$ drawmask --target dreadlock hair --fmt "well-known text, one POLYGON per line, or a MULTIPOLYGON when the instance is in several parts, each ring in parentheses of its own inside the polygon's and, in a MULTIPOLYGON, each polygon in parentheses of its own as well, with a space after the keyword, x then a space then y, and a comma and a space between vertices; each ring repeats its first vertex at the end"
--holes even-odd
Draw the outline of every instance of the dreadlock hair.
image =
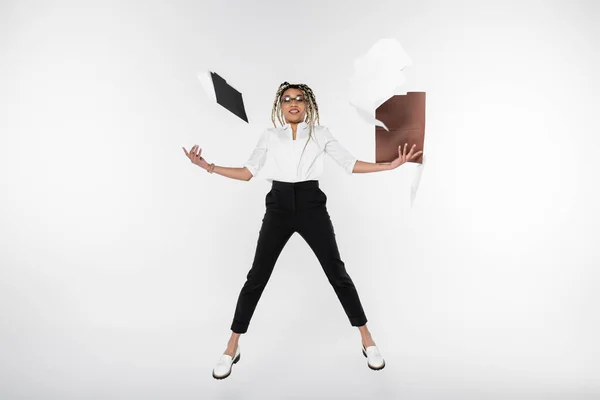
POLYGON ((283 93, 288 89, 293 88, 301 90, 303 92, 304 98, 308 100, 306 103, 306 113, 305 122, 307 122, 309 126, 314 126, 315 122, 319 125, 319 113, 316 98, 311 88, 304 84, 291 84, 287 82, 283 82, 279 87, 277 91, 273 105, 272 114, 272 121, 274 126, 276 127, 275 120, 275 116, 282 125, 286 123, 285 122, 280 100, 283 93))
POLYGON ((281 99, 282 95, 287 89, 294 88, 302 91, 305 99, 306 108, 305 109, 306 113, 305 120, 309 127, 309 137, 304 147, 303 152, 312 136, 313 129, 315 124, 320 125, 318 107, 315 96, 311 88, 305 84, 291 84, 286 81, 281 84, 277 90, 272 110, 272 115, 271 117, 274 127, 276 127, 275 118, 283 125, 285 124, 285 120, 283 112, 281 108, 281 99))

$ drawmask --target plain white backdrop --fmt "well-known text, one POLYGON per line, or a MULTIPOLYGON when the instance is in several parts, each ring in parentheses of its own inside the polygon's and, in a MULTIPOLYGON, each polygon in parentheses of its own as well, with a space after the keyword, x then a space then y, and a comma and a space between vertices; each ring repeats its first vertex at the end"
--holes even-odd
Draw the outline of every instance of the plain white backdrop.
POLYGON ((4 1, 0 3, 0 398, 9 399, 591 399, 600 397, 600 327, 598 283, 600 219, 598 110, 599 7, 595 1, 367 1, 176 1, 4 1), (391 171, 349 176, 329 157, 321 180, 342 257, 362 299, 371 332, 388 365, 381 372, 370 371, 361 353, 359 331, 350 325, 313 252, 297 233, 283 250, 240 347, 243 356, 227 380, 215 381, 210 372, 226 346, 237 297, 252 263, 269 185, 260 175, 249 182, 231 180, 192 165, 181 150, 199 143, 207 160, 221 166, 241 167, 253 150, 261 130, 271 125, 270 114, 276 88, 283 81, 308 83, 316 93, 322 123, 360 160, 375 161, 374 128, 361 120, 348 101, 353 61, 385 36, 397 38, 412 59, 403 91, 427 91, 426 164, 414 207, 409 207, 413 164, 391 171), (195 75, 202 70, 214 70, 244 94, 250 125, 208 99, 195 75))

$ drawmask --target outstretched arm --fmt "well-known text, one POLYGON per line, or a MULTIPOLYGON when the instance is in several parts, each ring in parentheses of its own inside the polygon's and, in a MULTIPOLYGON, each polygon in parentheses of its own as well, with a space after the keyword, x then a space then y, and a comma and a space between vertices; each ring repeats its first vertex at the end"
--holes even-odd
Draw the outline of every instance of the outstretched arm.
POLYGON ((414 143, 411 148, 410 152, 406 153, 408 143, 405 143, 403 150, 401 144, 398 148, 399 155, 396 159, 391 162, 379 163, 373 163, 357 160, 353 170, 351 171, 354 173, 362 173, 375 172, 395 169, 406 162, 417 160, 423 151, 419 151, 413 154, 416 145, 414 143))
POLYGON ((392 169, 391 167, 391 163, 374 163, 358 160, 357 160, 352 171, 354 173, 366 173, 384 171, 392 169))
POLYGON ((406 153, 407 143, 404 146, 403 150, 401 145, 398 148, 399 157, 390 162, 377 163, 373 163, 359 160, 352 155, 335 137, 326 127, 323 132, 326 139, 325 152, 329 154, 348 174, 357 173, 364 173, 384 171, 394 169, 406 162, 418 159, 422 151, 419 151, 413 154, 416 144, 411 147, 410 152, 406 153))
POLYGON ((214 165, 214 163, 210 164, 201 156, 202 149, 198 145, 194 145, 189 153, 184 147, 183 149, 187 157, 195 164, 206 170, 210 173, 215 173, 233 179, 247 181, 251 180, 255 176, 265 163, 268 151, 269 131, 265 130, 260 136, 255 149, 243 167, 227 167, 214 165))
POLYGON ((248 181, 252 178, 252 175, 248 169, 244 167, 240 168, 236 167, 230 167, 218 166, 216 164, 212 172, 232 179, 248 181))
POLYGON ((196 164, 210 173, 215 173, 233 179, 242 180, 247 181, 251 179, 253 175, 249 169, 245 167, 240 168, 234 167, 223 167, 208 163, 201 154, 203 150, 198 145, 194 145, 189 152, 183 147, 184 152, 193 164, 196 164))

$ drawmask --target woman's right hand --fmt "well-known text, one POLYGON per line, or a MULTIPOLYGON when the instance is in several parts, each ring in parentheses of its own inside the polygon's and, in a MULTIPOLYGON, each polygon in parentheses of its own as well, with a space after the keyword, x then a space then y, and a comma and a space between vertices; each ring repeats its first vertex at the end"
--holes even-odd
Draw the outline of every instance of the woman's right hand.
POLYGON ((198 145, 194 145, 191 149, 189 153, 187 151, 184 147, 182 147, 186 155, 190 160, 193 163, 197 165, 206 170, 208 169, 210 165, 201 155, 202 149, 197 147, 199 146, 198 145))

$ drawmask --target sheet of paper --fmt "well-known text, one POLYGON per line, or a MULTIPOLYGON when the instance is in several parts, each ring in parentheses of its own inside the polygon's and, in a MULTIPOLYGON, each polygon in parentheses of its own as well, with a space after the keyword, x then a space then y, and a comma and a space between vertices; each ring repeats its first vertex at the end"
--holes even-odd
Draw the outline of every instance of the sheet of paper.
POLYGON ((202 71, 197 74, 197 76, 202 86, 208 97, 216 103, 217 99, 216 98, 216 94, 213 82, 210 71, 202 71))
POLYGON ((414 173, 413 182, 411 186, 411 208, 412 208, 415 202, 416 197, 421 178, 422 173, 425 165, 426 159, 427 158, 423 155, 422 159, 422 163, 421 163, 417 165, 414 173))
POLYGON ((398 41, 393 38, 380 39, 367 53, 355 60, 354 65, 354 73, 350 80, 350 103, 356 108, 358 113, 369 122, 386 129, 385 124, 375 118, 371 117, 376 109, 389 98, 393 96, 398 88, 405 83, 406 79, 402 71, 407 66, 412 65, 412 60, 406 53, 398 41))

